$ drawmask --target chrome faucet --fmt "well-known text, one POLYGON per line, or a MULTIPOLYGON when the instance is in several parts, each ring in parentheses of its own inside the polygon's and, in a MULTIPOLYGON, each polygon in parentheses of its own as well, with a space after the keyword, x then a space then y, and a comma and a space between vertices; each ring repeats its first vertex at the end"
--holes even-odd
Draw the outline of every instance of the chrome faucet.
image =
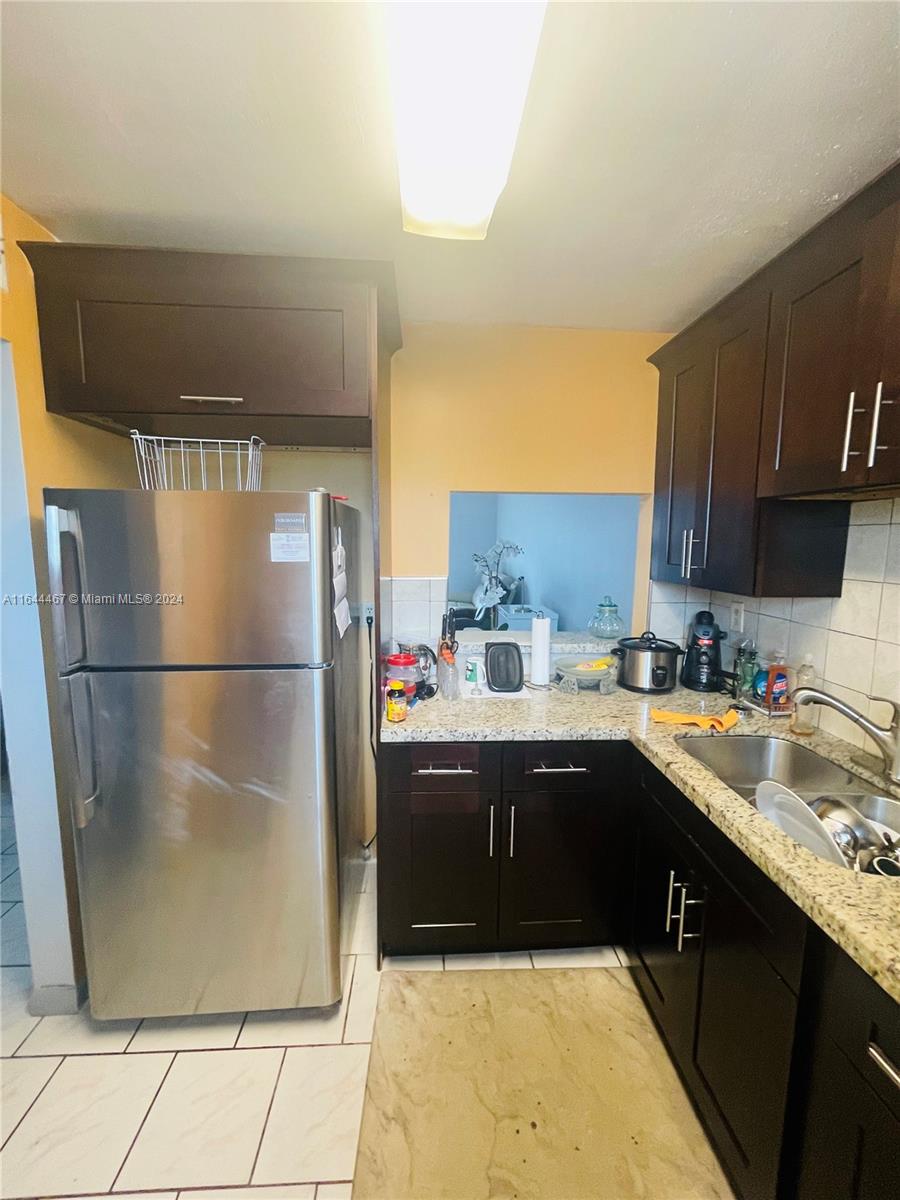
POLYGON ((877 744, 885 763, 885 773, 893 783, 900 783, 900 703, 883 697, 869 696, 868 699, 891 705, 894 712, 889 727, 885 728, 876 724, 869 718, 840 699, 814 687, 800 687, 791 694, 794 705, 817 704, 832 708, 856 724, 877 744))

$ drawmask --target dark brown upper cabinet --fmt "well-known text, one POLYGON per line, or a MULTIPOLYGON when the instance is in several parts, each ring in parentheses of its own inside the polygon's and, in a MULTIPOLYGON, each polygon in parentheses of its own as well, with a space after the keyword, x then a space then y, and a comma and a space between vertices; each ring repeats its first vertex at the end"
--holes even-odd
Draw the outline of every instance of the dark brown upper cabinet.
POLYGON ((839 595, 846 542, 847 505, 838 503, 758 501, 756 494, 757 456, 762 415, 769 313, 769 292, 756 289, 720 306, 650 358, 660 369, 660 383, 652 573, 654 579, 747 595, 839 595))
POLYGON ((864 221, 838 224, 834 237, 828 234, 827 222, 782 259, 772 286, 772 314, 759 471, 759 495, 771 496, 838 491, 876 485, 900 485, 900 382, 897 345, 900 335, 900 202, 894 202, 864 221))
POLYGON ((23 244, 35 275, 46 399, 48 410, 120 429, 179 436, 243 437, 255 432, 271 444, 371 445, 371 419, 376 405, 378 381, 377 346, 390 356, 400 343, 392 267, 387 264, 38 243, 23 244))

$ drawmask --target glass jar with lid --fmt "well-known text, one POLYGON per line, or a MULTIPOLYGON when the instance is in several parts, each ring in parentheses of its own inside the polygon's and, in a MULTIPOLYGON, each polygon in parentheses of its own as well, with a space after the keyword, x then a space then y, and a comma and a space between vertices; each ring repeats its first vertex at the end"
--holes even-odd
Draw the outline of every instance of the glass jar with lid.
POLYGON ((624 622, 618 614, 618 607, 610 595, 605 595, 598 606, 597 611, 589 622, 588 629, 592 636, 600 642, 603 650, 608 653, 626 632, 624 622))

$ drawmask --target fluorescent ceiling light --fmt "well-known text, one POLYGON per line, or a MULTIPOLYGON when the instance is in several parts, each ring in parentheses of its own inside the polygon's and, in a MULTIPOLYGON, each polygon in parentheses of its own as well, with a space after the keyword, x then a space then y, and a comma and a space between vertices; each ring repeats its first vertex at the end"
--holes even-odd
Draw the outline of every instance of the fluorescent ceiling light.
POLYGON ((545 12, 546 3, 413 3, 391 3, 384 5, 404 231, 445 238, 484 239, 498 198, 506 185, 545 12))

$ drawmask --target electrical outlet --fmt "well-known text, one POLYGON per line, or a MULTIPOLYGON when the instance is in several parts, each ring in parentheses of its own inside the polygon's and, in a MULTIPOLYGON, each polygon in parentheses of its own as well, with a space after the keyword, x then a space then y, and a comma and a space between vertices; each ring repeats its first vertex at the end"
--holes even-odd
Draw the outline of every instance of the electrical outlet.
POLYGON ((730 607, 730 624, 729 633, 744 633, 744 622, 745 606, 743 601, 732 601, 730 607))
POLYGON ((370 618, 374 619, 375 613, 375 607, 373 602, 364 602, 361 606, 363 620, 370 618))

